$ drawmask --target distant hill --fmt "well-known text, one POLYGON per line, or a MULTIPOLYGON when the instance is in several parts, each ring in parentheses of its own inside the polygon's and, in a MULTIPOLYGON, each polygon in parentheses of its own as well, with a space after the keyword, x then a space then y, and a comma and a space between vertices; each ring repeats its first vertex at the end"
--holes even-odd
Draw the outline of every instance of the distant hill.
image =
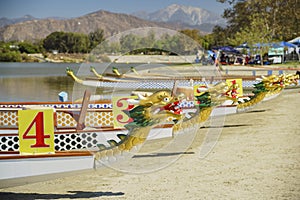
MULTIPOLYGON (((13 19, 3 17, 1 18, 0 19, 0 28, 5 26, 18 23, 23 22, 35 20, 39 20, 39 18, 36 18, 30 15, 25 15, 25 16, 18 18, 11 18, 13 19)), ((44 19, 48 19, 63 20, 67 18, 59 17, 48 17, 44 19)))
POLYGON ((150 13, 143 11, 133 13, 133 15, 138 17, 142 19, 158 22, 175 23, 179 24, 182 26, 187 26, 199 29, 205 32, 211 32, 213 27, 216 25, 225 26, 226 22, 220 15, 216 14, 204 9, 196 7, 187 6, 181 5, 173 4, 160 10, 150 13))
POLYGON ((225 21, 218 15, 203 9, 194 7, 173 4, 165 8, 152 13, 140 12, 134 14, 135 16, 131 15, 114 13, 102 10, 79 17, 70 19, 55 17, 50 17, 43 19, 39 19, 29 15, 27 15, 21 18, 14 19, 0 18, 0 41, 10 41, 15 40, 19 41, 26 40, 32 41, 41 39, 55 31, 72 32, 78 32, 87 34, 98 29, 103 29, 106 36, 110 36, 130 29, 144 27, 160 27, 178 30, 179 29, 198 29, 203 33, 209 33, 215 25, 224 25, 225 21))
POLYGON ((7 41, 18 40, 16 41, 29 40, 31 41, 44 38, 51 33, 56 31, 71 32, 78 32, 87 34, 97 29, 103 29, 106 35, 108 36, 127 30, 135 28, 144 27, 162 27, 175 29, 179 29, 184 28, 179 25, 172 25, 165 23, 157 22, 153 22, 145 20, 126 14, 121 14, 113 13, 106 11, 101 10, 76 18, 59 20, 51 18, 52 19, 39 19, 33 18, 33 20, 25 21, 18 23, 8 25, 0 28, 0 41, 7 41))
POLYGON ((0 18, 0 27, 3 27, 8 25, 17 23, 22 22, 28 21, 36 19, 36 18, 30 15, 26 15, 20 18, 16 18, 12 19, 6 18, 4 17, 0 18))

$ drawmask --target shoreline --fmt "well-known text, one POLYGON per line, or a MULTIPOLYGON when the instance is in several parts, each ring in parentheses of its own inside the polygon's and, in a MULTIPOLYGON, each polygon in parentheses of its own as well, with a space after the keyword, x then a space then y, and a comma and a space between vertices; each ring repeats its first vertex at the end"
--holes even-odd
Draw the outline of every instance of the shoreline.
MULTIPOLYGON (((105 62, 128 64, 129 63, 168 63, 168 64, 172 63, 176 64, 185 63, 198 64, 195 63, 196 55, 178 55, 180 56, 172 55, 107 55, 105 54, 101 57, 105 57, 104 61, 99 60, 100 62, 97 61, 96 63, 100 63, 105 62)), ((88 58, 89 54, 67 54, 63 53, 55 54, 50 54, 50 53, 45 56, 40 53, 38 54, 27 54, 28 57, 35 58, 40 61, 39 63, 88 63, 87 56, 88 58)), ((253 65, 258 67, 263 66, 272 66, 285 65, 289 65, 293 67, 300 65, 300 61, 294 61, 289 63, 289 62, 285 63, 268 65, 253 65)), ((28 62, 24 61, 24 63, 31 63, 30 61, 28 62)), ((240 66, 238 65, 228 65, 231 66, 240 66)), ((250 66, 249 64, 245 66, 250 66)))

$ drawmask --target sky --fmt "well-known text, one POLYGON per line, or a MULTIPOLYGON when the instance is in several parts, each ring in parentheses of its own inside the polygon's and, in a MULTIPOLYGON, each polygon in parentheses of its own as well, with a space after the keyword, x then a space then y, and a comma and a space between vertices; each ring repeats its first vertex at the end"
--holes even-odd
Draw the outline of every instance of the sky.
POLYGON ((0 17, 12 18, 16 18, 21 17, 28 14, 38 18, 53 17, 63 17, 68 18, 77 17, 93 12, 100 10, 105 10, 118 13, 125 13, 130 14, 134 12, 140 11, 144 11, 151 12, 164 8, 172 4, 184 5, 203 8, 218 14, 222 14, 224 10, 228 5, 220 3, 215 0, 0 0, 0 17))

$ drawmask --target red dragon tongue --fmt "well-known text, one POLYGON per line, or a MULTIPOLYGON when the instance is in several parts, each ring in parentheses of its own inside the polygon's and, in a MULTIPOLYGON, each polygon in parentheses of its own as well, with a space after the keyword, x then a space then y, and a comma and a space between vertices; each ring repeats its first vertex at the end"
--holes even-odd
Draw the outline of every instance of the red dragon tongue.
POLYGON ((176 114, 181 114, 182 112, 182 110, 180 106, 179 107, 179 103, 181 102, 177 101, 172 103, 165 105, 167 106, 164 106, 162 110, 167 110, 176 114))

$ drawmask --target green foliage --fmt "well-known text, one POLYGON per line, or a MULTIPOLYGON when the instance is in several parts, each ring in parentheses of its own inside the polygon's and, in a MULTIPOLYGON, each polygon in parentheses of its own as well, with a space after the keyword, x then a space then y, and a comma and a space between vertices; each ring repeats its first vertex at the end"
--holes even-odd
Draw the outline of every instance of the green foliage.
POLYGON ((53 32, 44 39, 43 43, 43 47, 48 51, 57 50, 61 53, 87 53, 89 50, 90 41, 87 35, 80 33, 73 33, 57 32, 53 32))
POLYGON ((22 42, 18 44, 19 48, 19 50, 21 53, 25 53, 30 54, 38 53, 40 52, 39 48, 40 47, 31 43, 32 42, 24 41, 26 42, 22 42))
POLYGON ((121 49, 122 53, 132 52, 131 51, 133 50, 140 49, 142 48, 141 43, 142 38, 139 36, 135 35, 131 33, 131 34, 126 35, 121 37, 120 40, 121 49))
POLYGON ((18 47, 16 42, 8 42, 10 43, 1 42, 0 45, 0 61, 3 62, 21 62, 22 60, 20 52, 18 51, 18 47))
POLYGON ((252 52, 257 54, 258 52, 261 56, 264 54, 268 52, 268 46, 263 46, 263 45, 259 48, 256 48, 254 45, 258 43, 262 44, 268 43, 271 41, 271 37, 272 33, 271 31, 266 24, 266 22, 263 17, 259 14, 254 14, 249 17, 251 21, 250 26, 241 28, 240 31, 236 32, 234 38, 228 40, 232 43, 230 44, 238 45, 243 44, 241 43, 247 42, 252 52))
MULTIPOLYGON (((187 37, 182 34, 178 34, 174 35, 164 34, 157 38, 153 32, 149 32, 146 36, 142 37, 137 35, 131 34, 125 35, 120 38, 120 47, 121 53, 133 54, 137 54, 141 53, 146 54, 154 54, 152 53, 159 54, 163 53, 172 54, 184 54, 195 53, 199 47, 198 43, 190 38, 187 37)), ((189 30, 184 30, 187 31, 189 30)))
POLYGON ((0 61, 3 62, 21 62, 22 60, 22 58, 20 52, 16 51, 11 51, 7 52, 4 52, 0 53, 0 61))
MULTIPOLYGON (((297 8, 300 8, 300 1, 298 0, 234 0, 217 0, 218 2, 225 3, 229 3, 229 8, 225 9, 223 16, 228 22, 228 26, 223 31, 228 40, 227 44, 237 44, 241 38, 248 39, 241 42, 251 42, 255 39, 257 43, 263 40, 274 41, 289 40, 299 35, 300 35, 300 17, 297 8), (267 38, 260 38, 265 36, 263 35, 267 35, 267 38), (253 35, 253 39, 251 41, 251 34, 253 35), (246 37, 241 35, 246 34, 246 37)), ((218 37, 220 30, 215 29, 212 34, 218 43, 225 38, 222 37, 218 37)))
POLYGON ((91 50, 93 49, 102 42, 104 41, 104 31, 101 29, 97 29, 97 30, 88 34, 89 44, 90 42, 89 46, 90 44, 89 49, 91 50))

